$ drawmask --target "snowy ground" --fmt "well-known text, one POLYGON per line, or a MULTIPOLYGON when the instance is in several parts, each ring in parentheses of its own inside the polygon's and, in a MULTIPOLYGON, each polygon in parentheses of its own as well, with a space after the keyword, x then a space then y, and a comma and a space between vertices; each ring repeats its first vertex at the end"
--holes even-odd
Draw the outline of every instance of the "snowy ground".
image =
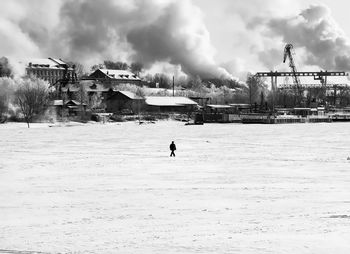
POLYGON ((47 124, 35 124, 28 130, 24 124, 0 124, 0 253, 211 253, 350 253, 350 159, 350 123, 269 125, 211 124, 200 126, 186 126, 181 122, 164 121, 153 124, 139 125, 133 122, 116 124, 90 124, 82 126, 58 127, 49 128, 47 124), (168 147, 173 139, 177 146, 176 158, 170 158, 168 147))

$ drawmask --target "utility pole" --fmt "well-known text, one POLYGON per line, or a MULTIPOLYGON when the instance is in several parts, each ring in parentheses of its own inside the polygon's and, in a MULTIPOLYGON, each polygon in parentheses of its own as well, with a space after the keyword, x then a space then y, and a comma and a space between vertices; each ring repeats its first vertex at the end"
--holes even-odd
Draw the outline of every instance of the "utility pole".
POLYGON ((174 96, 174 91, 175 79, 173 75, 173 77, 173 98, 174 96))
POLYGON ((83 85, 84 84, 80 83, 80 104, 81 116, 81 120, 84 121, 85 113, 83 102, 83 96, 84 90, 83 92, 84 87, 83 89, 83 85))
MULTIPOLYGON (((275 96, 277 85, 277 76, 275 77, 271 75, 271 81, 272 97, 272 115, 275 116, 275 96)), ((273 72, 272 70, 271 73, 273 72)))
POLYGON ((138 99, 138 116, 139 124, 141 124, 140 111, 140 99, 138 99))

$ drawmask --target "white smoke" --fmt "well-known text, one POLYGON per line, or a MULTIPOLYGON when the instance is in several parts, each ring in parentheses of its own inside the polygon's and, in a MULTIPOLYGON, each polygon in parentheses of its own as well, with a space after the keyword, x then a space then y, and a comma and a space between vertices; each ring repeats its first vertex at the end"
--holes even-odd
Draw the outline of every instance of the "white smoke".
POLYGON ((140 61, 149 69, 160 69, 159 64, 164 64, 164 69, 169 70, 173 69, 193 76, 210 77, 234 77, 231 75, 245 75, 248 69, 257 71, 255 67, 273 69, 282 63, 283 48, 286 43, 293 44, 300 60, 300 69, 310 65, 329 70, 350 70, 350 49, 348 39, 337 25, 327 7, 320 5, 314 5, 300 11, 300 4, 290 0, 275 0, 263 1, 259 0, 241 1, 222 0, 220 3, 206 2, 198 0, 83 0, 12 0, 2 2, 0 13, 0 56, 23 58, 53 57, 80 62, 89 67, 104 60, 125 61, 140 61), (218 24, 210 31, 202 10, 198 6, 206 5, 215 6, 212 10, 218 24), (226 59, 219 65, 216 60, 218 53, 226 59), (234 47, 234 51, 227 52, 234 47))
POLYGON ((188 1, 176 1, 168 5, 156 20, 150 24, 134 28, 127 33, 127 38, 136 52, 135 57, 142 62, 151 63, 157 60, 166 60, 175 65, 181 65, 184 72, 189 74, 196 75, 203 77, 221 77, 219 76, 229 77, 230 75, 225 69, 218 67, 214 60, 215 50, 211 44, 209 31, 207 29, 202 20, 202 12, 188 1))
POLYGON ((287 17, 282 17, 262 18, 254 24, 250 24, 255 30, 260 32, 266 37, 270 38, 279 42, 274 44, 275 47, 268 47, 258 52, 259 58, 267 67, 271 69, 280 64, 282 60, 283 46, 288 43, 293 44, 301 67, 314 66, 326 70, 335 70, 350 71, 350 45, 348 39, 332 17, 329 9, 323 5, 312 5, 308 8, 302 10, 299 14, 287 17))
POLYGON ((233 77, 225 69, 218 66, 214 59, 216 50, 212 46, 209 33, 203 21, 201 10, 189 0, 147 0, 121 1, 105 0, 101 1, 91 0, 54 0, 46 1, 36 0, 30 1, 22 0, 6 1, 1 9, 0 28, 0 55, 23 58, 32 57, 55 57, 78 61, 90 66, 104 60, 127 61, 140 61, 147 67, 151 68, 154 63, 167 62, 175 66, 180 66, 182 71, 191 75, 199 75, 203 77, 233 77))
POLYGON ((14 57, 38 57, 45 56, 47 48, 51 33, 59 20, 59 16, 58 15, 62 1, 56 0, 45 1, 37 0, 25 1, 27 0, 14 0, 12 1, 1 1, 0 16, 0 50, 1 56, 14 57))

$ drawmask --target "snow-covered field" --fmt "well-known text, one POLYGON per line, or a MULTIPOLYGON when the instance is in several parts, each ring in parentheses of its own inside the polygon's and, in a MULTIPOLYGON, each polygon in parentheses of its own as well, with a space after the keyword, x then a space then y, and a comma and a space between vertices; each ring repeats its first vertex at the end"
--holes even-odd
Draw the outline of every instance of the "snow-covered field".
POLYGON ((211 253, 338 253, 350 253, 350 159, 350 123, 269 125, 211 124, 200 126, 185 126, 183 122, 163 121, 154 124, 120 123, 48 128, 48 124, 33 124, 29 130, 25 124, 0 124, 0 253, 211 253), (176 158, 170 158, 169 144, 173 139, 177 145, 176 158))

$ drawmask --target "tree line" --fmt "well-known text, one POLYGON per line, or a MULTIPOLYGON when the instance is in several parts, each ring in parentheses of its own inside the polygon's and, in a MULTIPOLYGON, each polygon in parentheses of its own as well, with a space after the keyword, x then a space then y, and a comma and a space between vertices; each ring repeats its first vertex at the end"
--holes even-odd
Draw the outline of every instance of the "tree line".
POLYGON ((122 70, 129 70, 133 73, 137 75, 141 75, 140 74, 144 68, 142 63, 138 62, 133 62, 130 64, 120 61, 116 61, 116 62, 108 60, 104 60, 103 63, 93 65, 91 68, 91 72, 92 72, 98 69, 103 69, 122 70))
MULTIPOLYGON (((252 74, 248 74, 245 82, 240 82, 235 80, 218 78, 206 79, 202 79, 198 76, 193 77, 189 76, 179 78, 175 80, 170 76, 163 73, 157 73, 155 74, 147 74, 142 76, 143 84, 147 87, 155 86, 168 89, 172 88, 174 83, 177 96, 198 97, 207 98, 211 104, 231 104, 238 103, 250 104, 251 108, 268 110, 272 110, 273 105, 284 107, 293 107, 298 106, 296 99, 296 94, 292 91, 277 90, 274 95, 264 80, 252 74)), ((21 115, 28 124, 43 113, 49 104, 49 100, 54 98, 54 92, 50 91, 48 83, 35 77, 30 77, 14 78, 11 67, 7 58, 3 57, 0 60, 0 119, 2 122, 6 115, 21 115)), ((350 105, 350 91, 346 88, 340 90, 332 98, 326 96, 325 91, 321 88, 308 90, 304 101, 306 106, 330 103, 335 104, 337 98, 339 106, 346 106, 350 105)), ((139 63, 128 64, 124 62, 114 62, 106 60, 101 64, 95 65, 91 68, 126 69, 141 74, 143 71, 143 66, 139 63)), ((83 102, 88 101, 91 109, 97 108, 102 103, 101 98, 88 99, 83 89, 77 100, 83 102)), ((125 85, 120 89, 125 90, 129 90, 136 93, 140 96, 154 95, 147 92, 144 88, 131 85, 125 85)), ((83 74, 84 70, 81 64, 74 62, 68 63, 83 74)))
MULTIPOLYGON (((149 86, 157 84, 158 88, 172 88, 174 80, 178 96, 202 96, 210 99, 210 103, 215 104, 242 103, 255 103, 260 100, 260 105, 264 101, 266 97, 267 89, 260 80, 255 79, 249 76, 246 85, 234 80, 222 79, 216 78, 202 80, 199 76, 193 77, 183 77, 177 80, 163 73, 157 73, 144 75, 142 78, 145 84, 149 86)), ((13 74, 7 58, 0 58, 0 118, 4 119, 4 116, 9 115, 16 116, 20 115, 28 124, 43 114, 49 103, 49 99, 53 99, 54 95, 53 91, 50 91, 48 83, 35 77, 13 78, 13 74)), ((140 73, 144 70, 142 64, 136 63, 128 64, 124 62, 114 62, 106 60, 102 64, 94 65, 91 69, 97 68, 120 69, 127 69, 135 73, 140 73)), ((102 102, 99 98, 87 99, 86 93, 83 88, 78 96, 77 100, 88 104, 91 109, 98 107, 102 102)), ((141 87, 137 87, 125 85, 122 90, 130 90, 141 96, 150 95, 141 87)), ((84 70, 82 64, 75 62, 69 62, 69 65, 84 76, 84 70)))

